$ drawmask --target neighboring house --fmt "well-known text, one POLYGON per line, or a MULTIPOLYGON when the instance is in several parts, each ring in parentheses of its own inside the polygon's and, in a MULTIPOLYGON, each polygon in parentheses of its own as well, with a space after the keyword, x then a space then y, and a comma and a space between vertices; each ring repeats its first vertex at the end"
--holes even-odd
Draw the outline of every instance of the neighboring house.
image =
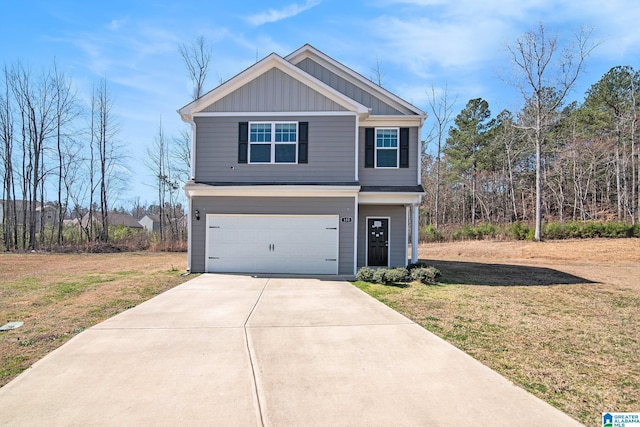
MULTIPOLYGON (((185 215, 178 218, 169 218, 164 221, 165 233, 177 233, 182 236, 187 229, 187 219, 185 215)), ((160 232, 160 216, 157 214, 148 214, 139 220, 139 222, 147 232, 152 233, 160 232)))
MULTIPOLYGON (((222 272, 332 274, 353 275, 360 266, 405 266, 408 261, 409 240, 407 231, 410 223, 417 224, 419 204, 424 193, 420 176, 421 152, 420 131, 426 116, 424 112, 309 45, 305 45, 284 58, 273 53, 178 111, 192 129, 192 177, 185 187, 189 202, 189 267, 192 272, 222 272)), ((411 233, 411 260, 417 261, 417 230, 415 226, 411 233)))
POLYGON ((160 219, 159 215, 155 214, 147 214, 138 221, 143 227, 146 231, 150 233, 159 232, 160 228, 160 219))
MULTIPOLYGON (((125 213, 109 212, 107 216, 107 220, 109 225, 114 226, 123 226, 134 229, 143 229, 143 227, 131 214, 125 213)), ((92 220, 94 224, 99 226, 101 223, 101 212, 93 212, 92 220)), ((89 212, 82 217, 81 223, 83 228, 87 228, 89 223, 89 212)))
MULTIPOLYGON (((58 209, 53 204, 49 203, 42 204, 37 201, 35 206, 36 216, 36 229, 40 228, 41 221, 45 220, 43 225, 48 226, 57 225, 59 220, 58 209)), ((15 204, 17 216, 17 225, 22 227, 26 212, 27 223, 29 222, 31 202, 27 201, 21 200, 16 200, 15 204)), ((0 225, 4 224, 5 216, 10 212, 10 208, 14 207, 14 201, 8 202, 5 200, 0 200, 0 225)))

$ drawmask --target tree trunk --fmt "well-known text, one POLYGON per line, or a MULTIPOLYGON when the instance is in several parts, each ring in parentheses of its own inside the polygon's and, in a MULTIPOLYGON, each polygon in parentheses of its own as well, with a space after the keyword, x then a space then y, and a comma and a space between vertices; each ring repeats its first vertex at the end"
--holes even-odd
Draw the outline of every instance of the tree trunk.
POLYGON ((537 242, 542 240, 542 235, 541 231, 542 225, 542 180, 541 157, 541 142, 539 133, 537 131, 536 138, 536 184, 535 207, 535 229, 534 238, 537 242))

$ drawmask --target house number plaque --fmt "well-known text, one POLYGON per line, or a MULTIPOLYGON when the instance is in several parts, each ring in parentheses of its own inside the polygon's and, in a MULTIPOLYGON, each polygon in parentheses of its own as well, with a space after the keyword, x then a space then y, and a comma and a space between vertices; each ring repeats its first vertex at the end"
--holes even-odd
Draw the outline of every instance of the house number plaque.
POLYGON ((353 219, 352 217, 342 217, 341 220, 341 222, 346 223, 350 223, 354 220, 353 219))

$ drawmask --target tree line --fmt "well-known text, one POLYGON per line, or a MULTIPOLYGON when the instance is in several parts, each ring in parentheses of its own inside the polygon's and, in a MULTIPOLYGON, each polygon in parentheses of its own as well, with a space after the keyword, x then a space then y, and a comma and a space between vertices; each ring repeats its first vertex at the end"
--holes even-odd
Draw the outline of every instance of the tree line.
MULTIPOLYGON (((114 102, 109 81, 105 78, 99 79, 93 86, 89 94, 78 94, 71 79, 54 61, 50 66, 36 70, 19 62, 4 65, 0 73, 0 172, 2 179, 0 190, 0 244, 7 250, 30 250, 57 245, 85 243, 104 243, 112 240, 110 215, 115 213, 115 200, 127 183, 129 172, 127 163, 128 155, 119 134, 119 123, 114 111, 114 102), (72 219, 80 233, 66 233, 65 220, 72 219)), ((184 234, 177 231, 175 218, 182 210, 178 189, 189 172, 189 158, 188 137, 185 133, 173 138, 167 138, 161 129, 147 153, 147 168, 157 177, 160 230, 160 239, 179 238, 184 234)))
MULTIPOLYGON (((540 149, 541 207, 542 216, 548 221, 617 221, 635 224, 640 220, 640 162, 636 139, 639 102, 636 91, 640 84, 640 72, 629 66, 615 66, 589 89, 582 103, 573 102, 563 107, 557 103, 558 93, 551 87, 542 89, 541 104, 548 124, 540 149)), ((519 221, 532 223, 536 218, 536 148, 531 124, 536 121, 533 102, 528 102, 520 112, 504 110, 492 117, 488 102, 481 98, 469 100, 463 110, 454 118, 443 142, 441 160, 435 155, 427 155, 424 162, 426 197, 425 206, 432 223, 453 224, 501 223, 519 221), (438 218, 434 217, 436 196, 443 200, 438 210, 438 218)))
POLYGON ((451 96, 446 89, 438 95, 432 90, 430 105, 435 124, 425 144, 434 144, 437 149, 427 152, 423 160, 423 177, 427 195, 424 200, 425 221, 437 229, 442 226, 451 227, 466 224, 474 228, 478 223, 499 224, 521 222, 535 225, 535 240, 541 240, 542 221, 616 221, 636 224, 640 219, 640 159, 636 140, 639 100, 637 93, 640 82, 640 72, 629 66, 615 66, 589 88, 583 101, 567 103, 567 94, 579 76, 584 60, 596 45, 588 43, 589 34, 581 31, 572 50, 561 50, 557 38, 548 37, 542 24, 537 30, 528 33, 508 48, 519 77, 514 84, 523 94, 524 106, 518 111, 504 110, 493 116, 488 102, 481 98, 471 99, 454 118, 451 96))
MULTIPOLYGON (((429 105, 434 126, 424 143, 423 178, 427 194, 423 203, 423 221, 436 228, 481 223, 525 223, 535 225, 535 239, 540 240, 542 221, 592 220, 637 223, 640 219, 640 159, 636 142, 639 73, 630 66, 615 66, 590 88, 583 102, 565 102, 595 44, 590 41, 590 31, 579 31, 572 46, 562 50, 558 38, 549 37, 542 23, 507 47, 516 73, 511 82, 521 93, 524 103, 520 111, 504 110, 493 116, 487 101, 481 98, 470 99, 463 110, 453 117, 451 96, 446 89, 438 94, 432 89, 429 105)), ((122 143, 108 79, 102 77, 84 97, 75 92, 72 79, 54 62, 44 70, 34 70, 21 63, 5 64, 0 75, 0 172, 2 176, 0 214, 1 239, 6 250, 35 249, 49 244, 65 245, 64 218, 79 219, 80 239, 89 242, 109 242, 109 213, 114 211, 113 201, 128 179, 127 156, 122 143), (42 218, 46 204, 54 207, 56 219, 48 229, 42 218)), ((155 180, 160 241, 185 235, 177 230, 177 217, 182 214, 182 184, 189 179, 191 157, 189 132, 185 129, 176 136, 167 136, 160 120, 157 134, 147 147, 145 165, 155 180)), ((177 46, 193 88, 193 98, 201 97, 212 54, 203 36, 193 43, 177 46)))
MULTIPOLYGON (((124 213, 124 209, 114 207, 117 197, 127 184, 129 175, 128 156, 121 138, 118 119, 114 112, 114 101, 107 77, 101 78, 93 86, 89 94, 79 94, 74 87, 73 79, 61 70, 56 61, 46 68, 35 70, 19 61, 13 64, 5 64, 0 73, 0 172, 2 179, 0 190, 0 246, 7 250, 30 250, 57 245, 84 243, 106 243, 113 239, 114 222, 109 218, 124 213), (75 233, 64 222, 71 219, 75 233)), ((137 219, 146 214, 158 222, 156 234, 160 242, 186 240, 182 186, 190 177, 191 150, 189 130, 183 129, 173 136, 166 135, 160 118, 157 134, 147 146, 144 164, 154 180, 157 202, 146 208, 136 201, 130 212, 137 219)), ((180 44, 177 48, 193 87, 193 99, 201 96, 211 60, 211 51, 203 36, 189 44, 180 44)))

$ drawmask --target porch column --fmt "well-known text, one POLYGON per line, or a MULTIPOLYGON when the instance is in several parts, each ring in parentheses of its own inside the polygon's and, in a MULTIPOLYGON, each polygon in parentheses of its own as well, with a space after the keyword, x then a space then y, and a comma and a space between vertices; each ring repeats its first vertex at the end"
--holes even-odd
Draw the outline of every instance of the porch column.
POLYGON ((411 247, 412 245, 411 254, 411 262, 415 264, 418 260, 418 245, 419 213, 419 205, 415 204, 411 206, 412 214, 411 240, 411 247))

